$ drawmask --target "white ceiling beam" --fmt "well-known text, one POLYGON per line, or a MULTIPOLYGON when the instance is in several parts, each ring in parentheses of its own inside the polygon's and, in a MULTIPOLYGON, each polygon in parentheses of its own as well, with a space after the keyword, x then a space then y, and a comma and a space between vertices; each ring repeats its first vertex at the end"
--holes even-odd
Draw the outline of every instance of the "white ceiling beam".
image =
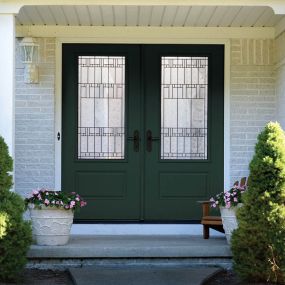
POLYGON ((18 14, 20 10, 24 5, 20 3, 3 3, 3 0, 0 0, 0 14, 18 14))
POLYGON ((282 33, 285 31, 285 17, 283 18, 279 21, 275 27, 275 36, 277 37, 282 33))
POLYGON ((48 37, 71 38, 93 38, 102 39, 104 42, 107 38, 112 42, 136 42, 140 43, 149 40, 149 42, 158 42, 162 39, 166 40, 169 39, 216 39, 243 38, 261 39, 268 38, 275 38, 275 28, 241 28, 205 27, 111 27, 65 26, 36 26, 16 26, 17 37, 31 36, 36 37, 48 37))

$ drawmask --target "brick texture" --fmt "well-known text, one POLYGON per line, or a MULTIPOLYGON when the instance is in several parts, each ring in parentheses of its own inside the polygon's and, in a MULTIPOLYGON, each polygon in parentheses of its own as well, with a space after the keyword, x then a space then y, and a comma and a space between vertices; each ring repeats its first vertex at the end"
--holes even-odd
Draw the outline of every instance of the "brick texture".
POLYGON ((54 86, 55 78, 55 40, 48 38, 39 38, 37 40, 40 45, 39 74, 39 84, 28 84, 24 83, 24 67, 20 60, 19 51, 19 41, 17 41, 16 59, 16 79, 15 102, 15 186, 16 191, 24 196, 31 192, 32 188, 45 187, 54 188, 54 98, 55 90, 54 86))
POLYGON ((284 31, 276 40, 275 50, 276 72, 276 81, 277 105, 277 118, 278 120, 281 124, 284 130, 285 128, 285 33, 284 31))
POLYGON ((274 59, 274 41, 269 39, 261 40, 256 40, 240 39, 231 41, 231 66, 230 109, 230 130, 231 168, 231 182, 237 181, 240 177, 249 175, 248 167, 249 163, 252 158, 258 133, 262 130, 267 122, 271 120, 276 120, 275 68, 274 59))

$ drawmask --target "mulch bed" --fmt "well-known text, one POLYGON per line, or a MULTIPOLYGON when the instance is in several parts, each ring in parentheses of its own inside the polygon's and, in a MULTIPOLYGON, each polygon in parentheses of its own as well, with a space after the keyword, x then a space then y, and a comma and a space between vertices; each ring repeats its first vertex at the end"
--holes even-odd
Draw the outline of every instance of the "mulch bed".
POLYGON ((16 284, 31 285, 55 285, 59 284, 61 285, 65 284, 67 285, 71 285, 73 284, 70 278, 68 273, 65 271, 40 270, 37 269, 27 269, 23 272, 21 280, 17 283, 1 283, 0 281, 0 285, 16 284))
POLYGON ((223 271, 217 274, 207 282, 203 285, 278 285, 275 283, 276 284, 270 283, 252 283, 241 281, 239 278, 233 271, 229 270, 230 271, 223 271))
MULTIPOLYGON (((69 274, 65 271, 40 270, 36 269, 26 269, 22 276, 22 280, 17 283, 0 283, 0 285, 18 284, 27 285, 64 285, 62 284, 68 285, 72 285, 73 283, 70 278, 69 274)), ((233 271, 223 271, 217 274, 207 282, 203 285, 277 285, 270 283, 254 283, 242 282, 233 271)))

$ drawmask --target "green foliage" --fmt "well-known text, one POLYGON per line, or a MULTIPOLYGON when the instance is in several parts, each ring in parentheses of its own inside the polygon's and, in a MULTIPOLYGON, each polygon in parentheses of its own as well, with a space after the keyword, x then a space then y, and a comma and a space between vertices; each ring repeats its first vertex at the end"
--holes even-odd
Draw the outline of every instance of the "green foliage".
POLYGON ((258 141, 255 148, 255 154, 250 164, 250 174, 248 182, 248 189, 244 195, 244 206, 239 209, 237 214, 239 225, 238 229, 234 231, 232 238, 232 248, 234 264, 234 270, 244 279, 250 281, 268 281, 281 284, 285 284, 285 135, 279 124, 270 122, 265 128, 258 137, 258 141))
POLYGON ((30 223, 23 220, 23 215, 25 208, 24 200, 17 194, 9 191, 12 184, 12 177, 9 173, 12 169, 13 164, 12 159, 9 155, 7 146, 2 138, 0 136, 0 281, 13 281, 18 279, 19 275, 26 263, 26 255, 32 240, 32 235, 30 223))
POLYGON ((4 212, 0 212, 0 240, 5 236, 7 235, 7 230, 9 223, 9 216, 4 212))
POLYGON ((43 209, 47 207, 61 208, 67 210, 71 209, 75 211, 87 205, 87 204, 80 195, 74 192, 68 193, 61 191, 56 191, 45 189, 41 189, 37 190, 34 190, 31 196, 31 197, 25 199, 25 203, 28 208, 29 204, 31 206, 38 209, 43 209))
POLYGON ((4 140, 0 135, 0 191, 8 190, 11 189, 12 185, 13 185, 12 180, 12 176, 8 173, 13 170, 13 161, 9 154, 8 149, 8 147, 4 141, 4 140))

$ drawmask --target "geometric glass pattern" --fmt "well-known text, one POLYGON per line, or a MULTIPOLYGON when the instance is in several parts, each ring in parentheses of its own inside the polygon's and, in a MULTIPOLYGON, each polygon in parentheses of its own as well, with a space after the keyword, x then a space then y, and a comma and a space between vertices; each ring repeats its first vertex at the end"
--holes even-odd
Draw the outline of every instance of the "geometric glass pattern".
POLYGON ((169 56, 161 58, 161 159, 207 159, 207 119, 208 97, 208 57, 177 57, 169 56))
POLYGON ((125 57, 121 56, 79 56, 78 59, 78 159, 124 159, 125 147, 125 57))

